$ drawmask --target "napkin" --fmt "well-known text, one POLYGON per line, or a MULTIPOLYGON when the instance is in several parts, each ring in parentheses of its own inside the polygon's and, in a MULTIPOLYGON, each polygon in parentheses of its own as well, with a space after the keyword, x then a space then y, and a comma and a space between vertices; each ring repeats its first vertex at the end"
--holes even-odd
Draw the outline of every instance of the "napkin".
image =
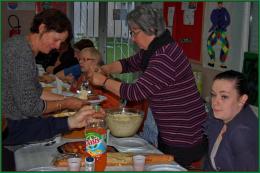
POLYGON ((62 87, 63 83, 59 78, 55 76, 56 80, 56 84, 57 92, 58 94, 62 94, 62 87))
POLYGON ((44 74, 45 72, 44 68, 41 66, 43 65, 37 64, 38 74, 40 76, 44 74))

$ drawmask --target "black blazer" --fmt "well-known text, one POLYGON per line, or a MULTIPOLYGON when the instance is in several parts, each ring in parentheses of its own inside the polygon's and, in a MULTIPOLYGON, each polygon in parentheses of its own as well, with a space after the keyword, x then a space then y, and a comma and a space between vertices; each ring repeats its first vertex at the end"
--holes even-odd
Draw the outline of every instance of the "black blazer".
MULTIPOLYGON (((215 157, 215 163, 218 171, 257 171, 258 169, 258 119, 249 106, 245 106, 245 108, 241 112, 237 114, 235 118, 228 123, 227 124, 227 130, 224 134, 215 157)), ((205 170, 210 171, 214 170, 211 164, 210 158, 210 154, 217 137, 219 134, 224 124, 222 120, 217 119, 210 115, 204 126, 205 128, 205 132, 208 138, 209 146, 209 151, 207 155, 207 159, 205 163, 205 170)))

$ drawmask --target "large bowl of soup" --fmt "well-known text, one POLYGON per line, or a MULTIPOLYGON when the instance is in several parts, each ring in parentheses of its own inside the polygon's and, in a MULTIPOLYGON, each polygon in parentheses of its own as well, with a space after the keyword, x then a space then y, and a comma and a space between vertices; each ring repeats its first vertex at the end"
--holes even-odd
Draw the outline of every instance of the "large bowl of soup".
POLYGON ((112 135, 116 137, 129 137, 135 135, 140 127, 143 121, 144 116, 144 112, 140 110, 132 108, 117 108, 113 109, 107 109, 106 112, 107 114, 106 119, 106 123, 112 135))

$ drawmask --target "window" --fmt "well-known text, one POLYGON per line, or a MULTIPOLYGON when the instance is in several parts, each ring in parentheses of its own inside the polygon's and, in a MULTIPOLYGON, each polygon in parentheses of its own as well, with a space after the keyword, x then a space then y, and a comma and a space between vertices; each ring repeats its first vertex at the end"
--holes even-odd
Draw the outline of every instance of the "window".
MULTIPOLYGON (((79 2, 74 2, 74 32, 75 42, 83 38, 91 39, 99 50, 102 50, 103 47, 105 47, 105 51, 100 53, 103 55, 104 62, 110 63, 119 59, 125 58, 130 56, 134 54, 134 45, 132 44, 127 23, 126 22, 126 16, 128 12, 134 9, 135 3, 133 2, 100 2, 101 3, 106 3, 107 10, 99 10, 99 2, 79 2), (99 37, 100 30, 106 30, 105 36, 106 36, 105 42, 99 43, 99 40, 105 40, 99 37), (107 19, 102 18, 100 19, 99 16, 107 16, 107 19), (106 23, 106 26, 104 25, 99 26, 100 22, 102 23, 106 23), (100 20, 105 20, 106 21, 98 21, 100 20), (106 14, 102 14, 105 12, 106 14)), ((127 82, 132 82, 136 76, 136 74, 121 74, 113 76, 127 82)))

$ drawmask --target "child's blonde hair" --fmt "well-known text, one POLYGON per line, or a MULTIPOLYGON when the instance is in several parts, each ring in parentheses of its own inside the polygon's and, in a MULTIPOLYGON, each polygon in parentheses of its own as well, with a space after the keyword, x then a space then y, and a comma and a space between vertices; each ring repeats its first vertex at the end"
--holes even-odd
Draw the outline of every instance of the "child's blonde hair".
POLYGON ((80 51, 80 56, 84 56, 84 54, 89 53, 91 57, 93 57, 98 60, 98 65, 103 65, 102 55, 101 54, 96 48, 92 47, 88 47, 83 49, 80 51))

